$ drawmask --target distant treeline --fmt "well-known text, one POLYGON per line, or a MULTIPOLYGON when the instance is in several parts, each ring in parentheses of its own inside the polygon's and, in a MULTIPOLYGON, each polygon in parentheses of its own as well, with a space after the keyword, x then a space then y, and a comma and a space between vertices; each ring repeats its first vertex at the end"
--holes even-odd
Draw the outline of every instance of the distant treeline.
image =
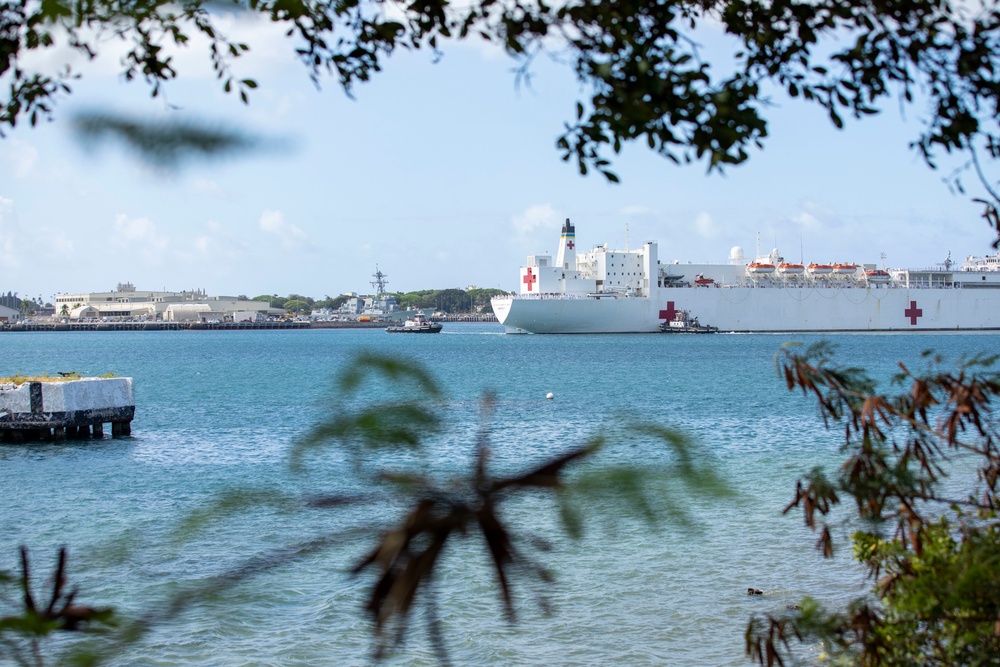
MULTIPOLYGON (((8 291, 6 294, 0 293, 0 305, 19 311, 25 315, 31 316, 43 310, 43 298, 39 295, 36 300, 29 297, 24 299, 19 298, 16 293, 8 291)), ((51 303, 45 304, 49 309, 53 308, 51 303)))
MULTIPOLYGON (((405 293, 399 292, 387 294, 395 297, 401 308, 433 308, 438 311, 449 314, 470 313, 492 314, 490 299, 494 296, 505 294, 504 290, 493 288, 477 288, 468 290, 455 289, 433 290, 424 290, 405 293)), ((282 308, 291 313, 307 315, 315 310, 324 309, 336 310, 348 300, 349 295, 342 295, 335 297, 326 296, 320 300, 297 294, 289 294, 286 298, 275 295, 261 295, 253 297, 253 301, 267 301, 271 307, 282 308)))

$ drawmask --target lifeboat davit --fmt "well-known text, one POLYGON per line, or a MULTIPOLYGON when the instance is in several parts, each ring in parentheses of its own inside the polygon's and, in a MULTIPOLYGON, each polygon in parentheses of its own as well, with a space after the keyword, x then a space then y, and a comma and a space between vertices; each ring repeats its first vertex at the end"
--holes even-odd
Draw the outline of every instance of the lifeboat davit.
POLYGON ((785 263, 781 263, 777 266, 777 270, 780 274, 787 275, 800 275, 804 273, 805 267, 801 264, 785 263))
POLYGON ((843 275, 854 274, 857 270, 857 266, 853 264, 835 264, 834 269, 835 273, 839 275, 843 275))
POLYGON ((757 275, 773 274, 776 268, 774 264, 759 262, 752 262, 747 265, 747 273, 757 275))
POLYGON ((865 270, 865 276, 868 282, 873 283, 889 283, 892 277, 884 270, 865 270))
POLYGON ((807 269, 810 274, 815 276, 828 275, 834 272, 834 266, 829 264, 820 264, 812 263, 808 265, 807 269))

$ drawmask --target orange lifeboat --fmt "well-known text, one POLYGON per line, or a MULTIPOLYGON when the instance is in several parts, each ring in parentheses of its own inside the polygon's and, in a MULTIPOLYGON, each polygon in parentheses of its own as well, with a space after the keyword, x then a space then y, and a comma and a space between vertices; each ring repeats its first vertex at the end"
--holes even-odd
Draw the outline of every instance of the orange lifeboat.
POLYGON ((812 275, 818 276, 823 275, 828 275, 834 272, 834 265, 826 264, 822 264, 810 263, 807 268, 808 272, 812 275))
POLYGON ((865 276, 868 282, 873 283, 889 283, 892 277, 884 270, 865 270, 865 276))
POLYGON ((805 268, 802 264, 784 263, 780 263, 777 267, 778 272, 784 275, 799 275, 805 272, 805 268))
POLYGON ((853 274, 857 271, 857 266, 853 264, 834 264, 834 270, 836 274, 841 275, 853 274))
POLYGON ((748 264, 747 269, 748 273, 752 274, 761 275, 770 274, 774 272, 776 268, 774 264, 754 261, 748 264))
POLYGON ((704 278, 703 274, 699 274, 694 281, 696 286, 714 286, 715 282, 713 278, 704 278))

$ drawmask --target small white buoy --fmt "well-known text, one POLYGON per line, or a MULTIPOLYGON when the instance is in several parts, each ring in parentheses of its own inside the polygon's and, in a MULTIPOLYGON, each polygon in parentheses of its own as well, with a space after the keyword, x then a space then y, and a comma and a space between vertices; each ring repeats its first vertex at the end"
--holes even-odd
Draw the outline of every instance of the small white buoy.
POLYGON ((546 394, 546 399, 552 399, 554 398, 554 394, 551 392, 550 392, 546 394))

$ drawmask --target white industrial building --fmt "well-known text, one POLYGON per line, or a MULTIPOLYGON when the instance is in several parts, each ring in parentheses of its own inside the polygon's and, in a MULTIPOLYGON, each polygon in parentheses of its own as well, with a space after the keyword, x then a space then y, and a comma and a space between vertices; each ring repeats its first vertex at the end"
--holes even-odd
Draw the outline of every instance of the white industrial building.
POLYGON ((253 321, 286 314, 283 309, 272 308, 268 302, 248 300, 225 296, 208 296, 204 290, 175 292, 157 291, 139 291, 130 283, 119 283, 114 292, 59 294, 55 296, 56 316, 76 320, 88 318, 109 319, 142 319, 150 321, 219 322, 238 322, 253 321))
POLYGON ((0 304, 0 322, 12 323, 21 320, 22 316, 20 311, 0 304))

